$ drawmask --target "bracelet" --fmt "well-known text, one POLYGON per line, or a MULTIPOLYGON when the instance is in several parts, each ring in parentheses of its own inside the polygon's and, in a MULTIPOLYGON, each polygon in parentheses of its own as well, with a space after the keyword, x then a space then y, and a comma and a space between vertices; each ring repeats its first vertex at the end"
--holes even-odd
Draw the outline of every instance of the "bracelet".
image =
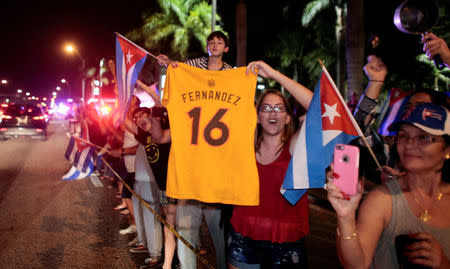
POLYGON ((384 80, 369 80, 369 82, 384 82, 384 80))
POLYGON ((336 230, 337 232, 337 236, 344 240, 350 240, 356 237, 357 235, 356 231, 355 233, 354 231, 350 236, 346 237, 342 237, 340 231, 338 227, 336 230))

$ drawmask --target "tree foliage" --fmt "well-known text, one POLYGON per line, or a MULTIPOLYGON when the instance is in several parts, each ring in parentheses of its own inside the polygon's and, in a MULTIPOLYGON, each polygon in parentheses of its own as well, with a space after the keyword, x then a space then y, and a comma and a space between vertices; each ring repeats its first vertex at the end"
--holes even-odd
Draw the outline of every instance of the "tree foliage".
MULTIPOLYGON (((206 39, 211 30, 211 25, 212 7, 206 1, 196 0, 157 0, 162 10, 159 12, 151 14, 147 12, 143 12, 143 25, 131 31, 127 35, 131 40, 144 42, 146 48, 153 50, 164 51, 171 56, 186 60, 190 48, 196 48, 200 47, 205 53, 206 49, 206 39), (167 46, 170 42, 170 51, 167 51, 167 46)), ((216 15, 216 21, 220 23, 220 16, 216 15)), ((217 30, 221 30, 220 26, 216 26, 217 30)))

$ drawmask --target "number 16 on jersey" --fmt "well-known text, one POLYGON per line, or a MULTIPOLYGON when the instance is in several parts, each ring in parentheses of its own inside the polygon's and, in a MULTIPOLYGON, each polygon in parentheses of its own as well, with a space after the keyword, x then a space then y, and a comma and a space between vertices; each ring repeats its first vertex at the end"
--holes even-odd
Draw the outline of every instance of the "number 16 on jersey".
POLYGON ((200 122, 202 107, 196 107, 188 112, 189 117, 192 119, 192 123, 191 144, 196 145, 198 144, 199 133, 202 132, 205 140, 209 145, 214 146, 220 146, 224 144, 228 140, 229 134, 229 130, 226 124, 223 122, 221 120, 228 110, 223 108, 219 109, 209 121, 205 127, 204 130, 200 130, 200 122), (221 135, 218 137, 213 137, 213 130, 218 128, 221 132, 221 135))

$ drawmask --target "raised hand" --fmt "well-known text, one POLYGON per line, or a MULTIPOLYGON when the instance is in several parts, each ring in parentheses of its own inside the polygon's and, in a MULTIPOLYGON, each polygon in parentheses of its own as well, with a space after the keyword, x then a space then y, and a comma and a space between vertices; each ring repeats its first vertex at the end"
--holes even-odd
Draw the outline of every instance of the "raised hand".
POLYGON ((253 73, 261 76, 265 78, 273 79, 275 74, 278 72, 263 61, 253 61, 255 62, 250 62, 247 67, 247 73, 248 75, 249 71, 253 73))
POLYGON ((365 65, 363 69, 366 75, 370 81, 380 81, 380 82, 384 81, 388 71, 383 61, 378 57, 374 55, 369 55, 367 58, 368 63, 365 65))
POLYGON ((333 184, 333 178, 340 176, 335 174, 332 168, 327 174, 327 183, 326 185, 327 197, 329 201, 335 210, 338 217, 343 217, 345 218, 350 217, 354 217, 360 201, 364 192, 363 184, 360 180, 357 189, 357 193, 353 196, 349 196, 340 190, 337 186, 333 184))
POLYGON ((434 34, 430 32, 430 33, 425 34, 422 38, 422 42, 424 43, 423 50, 427 56, 431 59, 436 55, 440 55, 441 58, 446 66, 449 67, 450 65, 450 51, 445 41, 434 34))

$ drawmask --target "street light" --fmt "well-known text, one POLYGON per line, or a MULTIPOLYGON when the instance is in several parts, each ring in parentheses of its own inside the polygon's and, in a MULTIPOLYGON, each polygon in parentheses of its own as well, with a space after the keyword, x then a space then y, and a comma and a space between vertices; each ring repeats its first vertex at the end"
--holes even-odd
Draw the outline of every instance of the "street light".
POLYGON ((18 89, 17 92, 19 94, 23 93, 22 92, 22 89, 18 89))
POLYGON ((9 82, 5 79, 2 79, 1 82, 1 84, 6 84, 9 82))
POLYGON ((61 87, 57 86, 56 89, 57 91, 61 90, 61 87))
MULTIPOLYGON (((66 52, 67 53, 71 55, 71 54, 75 54, 80 58, 81 62, 82 81, 82 99, 84 102, 85 98, 85 73, 86 63, 84 59, 74 45, 70 44, 66 44, 64 48, 64 49, 66 52)), ((65 82, 60 81, 63 83, 65 82)))
POLYGON ((26 96, 30 96, 30 93, 28 92, 26 92, 26 96))
POLYGON ((66 83, 66 79, 61 79, 61 83, 65 84, 66 83))

